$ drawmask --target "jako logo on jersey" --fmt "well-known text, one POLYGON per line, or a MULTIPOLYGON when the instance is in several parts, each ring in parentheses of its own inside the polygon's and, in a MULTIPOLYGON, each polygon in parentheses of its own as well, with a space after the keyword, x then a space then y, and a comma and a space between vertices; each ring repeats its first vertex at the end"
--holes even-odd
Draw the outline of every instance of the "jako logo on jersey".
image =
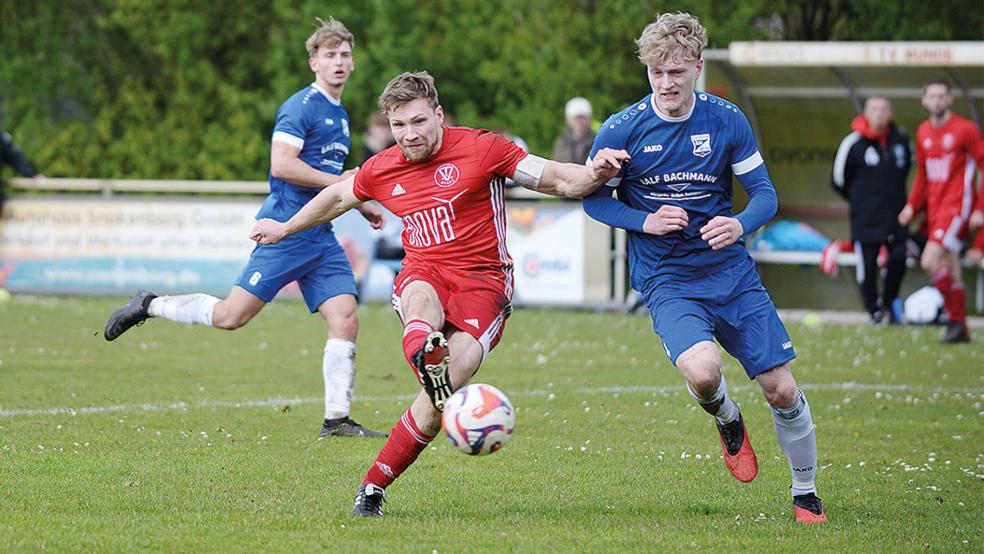
POLYGON ((437 185, 444 188, 450 187, 458 182, 460 175, 458 168, 453 164, 444 164, 438 167, 434 175, 434 180, 437 185))
POLYGON ((698 157, 705 157, 712 152, 710 138, 710 134, 701 134, 697 135, 691 135, 691 139, 693 146, 693 154, 698 157))
POLYGON ((341 120, 343 130, 343 134, 347 137, 351 136, 350 135, 350 131, 348 122, 345 118, 341 120))
POLYGON ((653 145, 645 145, 643 151, 645 153, 657 153, 663 151, 663 146, 660 144, 653 145))
POLYGON ((327 118, 323 121, 325 121, 325 124, 330 125, 328 126, 334 125, 334 120, 330 118, 327 118))
POLYGON ((473 318, 468 318, 470 319, 465 319, 464 322, 470 325, 471 325, 477 329, 479 329, 479 324, 478 320, 473 318))
POLYGON ((923 143, 923 147, 924 149, 928 149, 932 147, 933 143, 932 139, 928 137, 924 139, 923 143))
POLYGON ((391 196, 397 196, 405 194, 406 192, 405 190, 400 183, 396 183, 396 184, 391 191, 391 196))
POLYGON ((930 158, 926 159, 926 174, 929 181, 938 182, 947 180, 949 176, 949 171, 954 157, 953 153, 937 158, 930 158))

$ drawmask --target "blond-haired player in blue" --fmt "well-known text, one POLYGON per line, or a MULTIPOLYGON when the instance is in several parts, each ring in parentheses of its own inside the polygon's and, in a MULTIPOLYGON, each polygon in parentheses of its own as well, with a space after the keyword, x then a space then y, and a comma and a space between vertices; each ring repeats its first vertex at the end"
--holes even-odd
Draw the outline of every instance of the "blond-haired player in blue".
MULTIPOLYGON (((257 245, 237 282, 223 301, 206 293, 159 297, 148 291, 140 291, 109 317, 103 334, 109 342, 149 318, 160 317, 187 324, 198 324, 230 330, 245 326, 288 282, 297 281, 309 310, 322 315, 329 326, 322 367, 325 389, 325 413, 320 436, 383 436, 387 434, 365 428, 349 417, 355 370, 355 344, 358 328, 356 309, 357 290, 351 266, 329 223, 307 230, 276 245, 257 245)), ((342 170, 351 146, 349 116, 341 102, 343 89, 355 66, 353 55, 354 37, 340 21, 324 20, 306 42, 314 82, 291 96, 278 110, 271 148, 270 192, 256 217, 287 220, 325 188, 355 173, 342 170)), ((377 230, 385 224, 383 212, 372 204, 363 204, 358 210, 377 230)))
POLYGON ((685 377, 689 392, 705 411, 714 416, 727 467, 739 482, 753 481, 759 467, 740 411, 729 395, 716 340, 741 363, 748 377, 757 381, 771 407, 778 441, 789 461, 795 518, 807 524, 827 521, 814 482, 817 463, 816 439, 809 404, 790 373, 789 363, 795 356, 793 345, 741 239, 767 222, 777 211, 777 195, 744 114, 730 102, 694 89, 703 65, 700 54, 707 43, 706 31, 693 15, 678 13, 661 15, 645 28, 638 42, 640 59, 647 67, 652 92, 608 119, 597 134, 591 155, 603 148, 625 149, 630 157, 619 176, 584 200, 584 210, 598 221, 628 230, 631 285, 644 297, 667 355, 685 377), (750 202, 740 214, 732 213, 732 179, 734 175, 748 194, 750 202))

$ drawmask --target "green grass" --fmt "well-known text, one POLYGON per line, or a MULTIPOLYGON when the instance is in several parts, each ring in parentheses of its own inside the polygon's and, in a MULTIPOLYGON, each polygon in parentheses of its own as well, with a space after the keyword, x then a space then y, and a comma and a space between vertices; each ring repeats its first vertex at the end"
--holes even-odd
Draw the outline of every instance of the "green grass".
MULTIPOLYGON (((323 321, 296 303, 275 303, 243 330, 229 333, 154 320, 109 344, 100 337, 103 321, 120 299, 16 297, 0 307, 0 551, 53 550, 503 552, 710 550, 714 551, 984 551, 984 335, 971 345, 942 348, 933 328, 789 327, 799 355, 793 371, 811 399, 820 449, 818 482, 831 524, 806 528, 792 522, 788 471, 761 394, 729 357, 725 369, 759 455, 761 474, 752 484, 739 484, 725 471, 711 420, 693 404, 644 317, 523 309, 512 316, 503 341, 475 379, 503 388, 517 408, 518 425, 511 442, 495 455, 477 459, 458 454, 442 436, 390 489, 385 520, 353 520, 349 514, 355 489, 382 443, 379 439, 319 439, 323 321), (77 414, 45 412, 58 407, 78 409, 77 414), (82 408, 111 406, 115 411, 90 412, 82 408)), ((381 305, 362 310, 354 417, 373 428, 391 428, 415 391, 415 382, 401 356, 397 318, 381 305)))

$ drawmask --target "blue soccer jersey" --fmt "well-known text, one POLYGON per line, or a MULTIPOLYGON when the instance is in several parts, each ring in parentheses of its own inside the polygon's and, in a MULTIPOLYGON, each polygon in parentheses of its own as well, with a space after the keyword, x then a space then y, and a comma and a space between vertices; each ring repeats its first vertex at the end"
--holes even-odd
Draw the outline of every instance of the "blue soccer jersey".
MULTIPOLYGON (((299 159, 317 170, 337 175, 343 173, 344 163, 350 149, 350 130, 348 113, 342 105, 317 84, 313 83, 296 93, 283 103, 278 112, 272 140, 287 143, 300 149, 299 159)), ((285 222, 321 191, 319 189, 294 185, 271 175, 269 176, 270 192, 256 218, 269 218, 285 222)), ((322 240, 325 234, 331 232, 331 224, 327 223, 301 232, 297 236, 313 240, 322 240)))
POLYGON ((734 104, 698 90, 690 113, 677 117, 666 116, 657 110, 651 94, 612 116, 606 121, 595 138, 591 157, 601 148, 624 149, 632 156, 620 175, 585 200, 585 210, 596 219, 629 230, 630 277, 633 288, 641 290, 665 280, 682 280, 705 275, 734 265, 749 258, 743 239, 716 252, 701 236, 700 229, 716 216, 735 217, 732 210, 732 175, 738 176, 751 200, 745 211, 737 216, 747 235, 763 224, 775 213, 775 193, 746 117, 734 104), (647 215, 664 205, 678 206, 686 210, 689 220, 687 228, 660 236, 643 233, 642 226, 647 215), (611 199, 613 186, 617 200, 611 199))

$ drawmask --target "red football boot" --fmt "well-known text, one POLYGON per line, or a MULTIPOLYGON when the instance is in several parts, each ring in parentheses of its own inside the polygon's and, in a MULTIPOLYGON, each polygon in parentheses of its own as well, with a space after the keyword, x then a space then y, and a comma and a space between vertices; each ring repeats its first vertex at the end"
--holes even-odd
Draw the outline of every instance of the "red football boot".
POLYGON ((793 506, 796 521, 805 524, 813 524, 826 523, 827 519, 823 510, 820 499, 813 493, 793 497, 793 506))
POLYGON ((749 440, 741 412, 734 422, 722 425, 715 419, 724 455, 724 460, 727 467, 736 479, 741 482, 750 482, 756 478, 758 471, 757 459, 749 440))
POLYGON ((433 331, 426 338, 423 344, 412 357, 420 381, 435 408, 439 411, 443 411, 446 402, 453 393, 448 372, 450 361, 447 340, 440 331, 433 331))

